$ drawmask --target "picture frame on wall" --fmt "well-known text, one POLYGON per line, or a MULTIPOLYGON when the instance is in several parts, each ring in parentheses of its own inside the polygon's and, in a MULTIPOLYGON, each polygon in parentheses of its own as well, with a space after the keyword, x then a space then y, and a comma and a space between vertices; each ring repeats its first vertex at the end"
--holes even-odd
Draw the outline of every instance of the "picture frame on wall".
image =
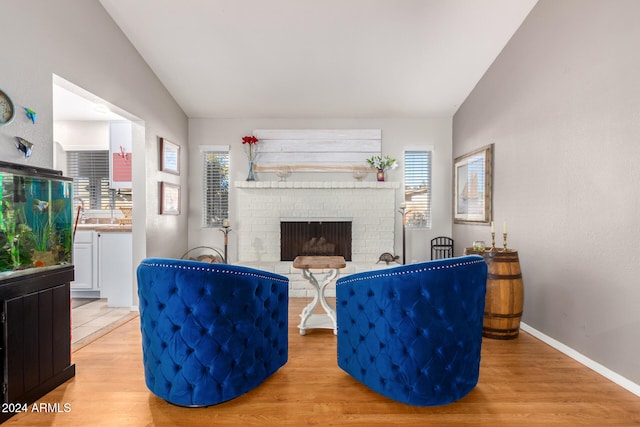
POLYGON ((176 175, 180 175, 180 146, 164 138, 160 138, 160 170, 163 172, 171 173, 176 175))
POLYGON ((160 214, 167 215, 180 215, 180 192, 181 190, 179 185, 172 184, 165 182, 160 182, 160 214))
POLYGON ((454 223, 490 223, 492 215, 492 178, 493 156, 493 143, 454 159, 454 178, 453 189, 454 223))

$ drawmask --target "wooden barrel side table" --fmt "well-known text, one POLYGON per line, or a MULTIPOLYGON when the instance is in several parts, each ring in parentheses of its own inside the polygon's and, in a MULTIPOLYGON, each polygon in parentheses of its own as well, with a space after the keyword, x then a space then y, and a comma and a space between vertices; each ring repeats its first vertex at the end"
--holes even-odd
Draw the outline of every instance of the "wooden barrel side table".
POLYGON ((479 254, 483 256, 488 266, 487 286, 485 304, 483 327, 483 336, 488 338, 508 340, 518 338, 523 309, 524 297, 524 291, 521 271, 517 251, 509 249, 505 251, 500 249, 478 251, 468 247, 464 254, 479 254))

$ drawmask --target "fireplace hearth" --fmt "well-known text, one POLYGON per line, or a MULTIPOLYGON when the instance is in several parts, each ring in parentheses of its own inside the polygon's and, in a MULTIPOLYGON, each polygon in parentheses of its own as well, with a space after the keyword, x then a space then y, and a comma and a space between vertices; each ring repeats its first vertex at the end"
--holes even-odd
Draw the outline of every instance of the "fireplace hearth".
POLYGON ((281 231, 281 261, 293 261, 296 256, 343 256, 346 261, 351 261, 352 253, 352 221, 280 221, 281 231))

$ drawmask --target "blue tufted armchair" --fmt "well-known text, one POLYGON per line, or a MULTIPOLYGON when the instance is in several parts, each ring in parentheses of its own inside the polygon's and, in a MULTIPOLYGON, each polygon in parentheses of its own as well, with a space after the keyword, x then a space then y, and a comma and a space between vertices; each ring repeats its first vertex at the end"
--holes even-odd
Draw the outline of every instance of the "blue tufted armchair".
POLYGON ((169 402, 180 406, 208 406, 235 398, 258 386, 288 361, 288 279, 282 276, 245 267, 185 260, 150 258, 142 261, 137 270, 138 288, 145 380, 150 391, 169 402))
POLYGON ((457 400, 468 394, 478 384, 487 271, 486 262, 478 254, 355 274, 338 279, 336 289, 337 339, 338 365, 354 378, 378 393, 397 401, 418 406, 443 405, 457 400))

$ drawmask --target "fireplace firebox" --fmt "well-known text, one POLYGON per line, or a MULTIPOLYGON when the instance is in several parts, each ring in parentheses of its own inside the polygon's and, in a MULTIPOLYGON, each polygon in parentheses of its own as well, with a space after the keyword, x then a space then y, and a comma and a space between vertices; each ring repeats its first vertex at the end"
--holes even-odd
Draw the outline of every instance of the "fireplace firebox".
POLYGON ((351 221, 280 221, 281 233, 281 261, 293 261, 296 256, 343 256, 346 261, 351 261, 352 253, 352 225, 351 221))

